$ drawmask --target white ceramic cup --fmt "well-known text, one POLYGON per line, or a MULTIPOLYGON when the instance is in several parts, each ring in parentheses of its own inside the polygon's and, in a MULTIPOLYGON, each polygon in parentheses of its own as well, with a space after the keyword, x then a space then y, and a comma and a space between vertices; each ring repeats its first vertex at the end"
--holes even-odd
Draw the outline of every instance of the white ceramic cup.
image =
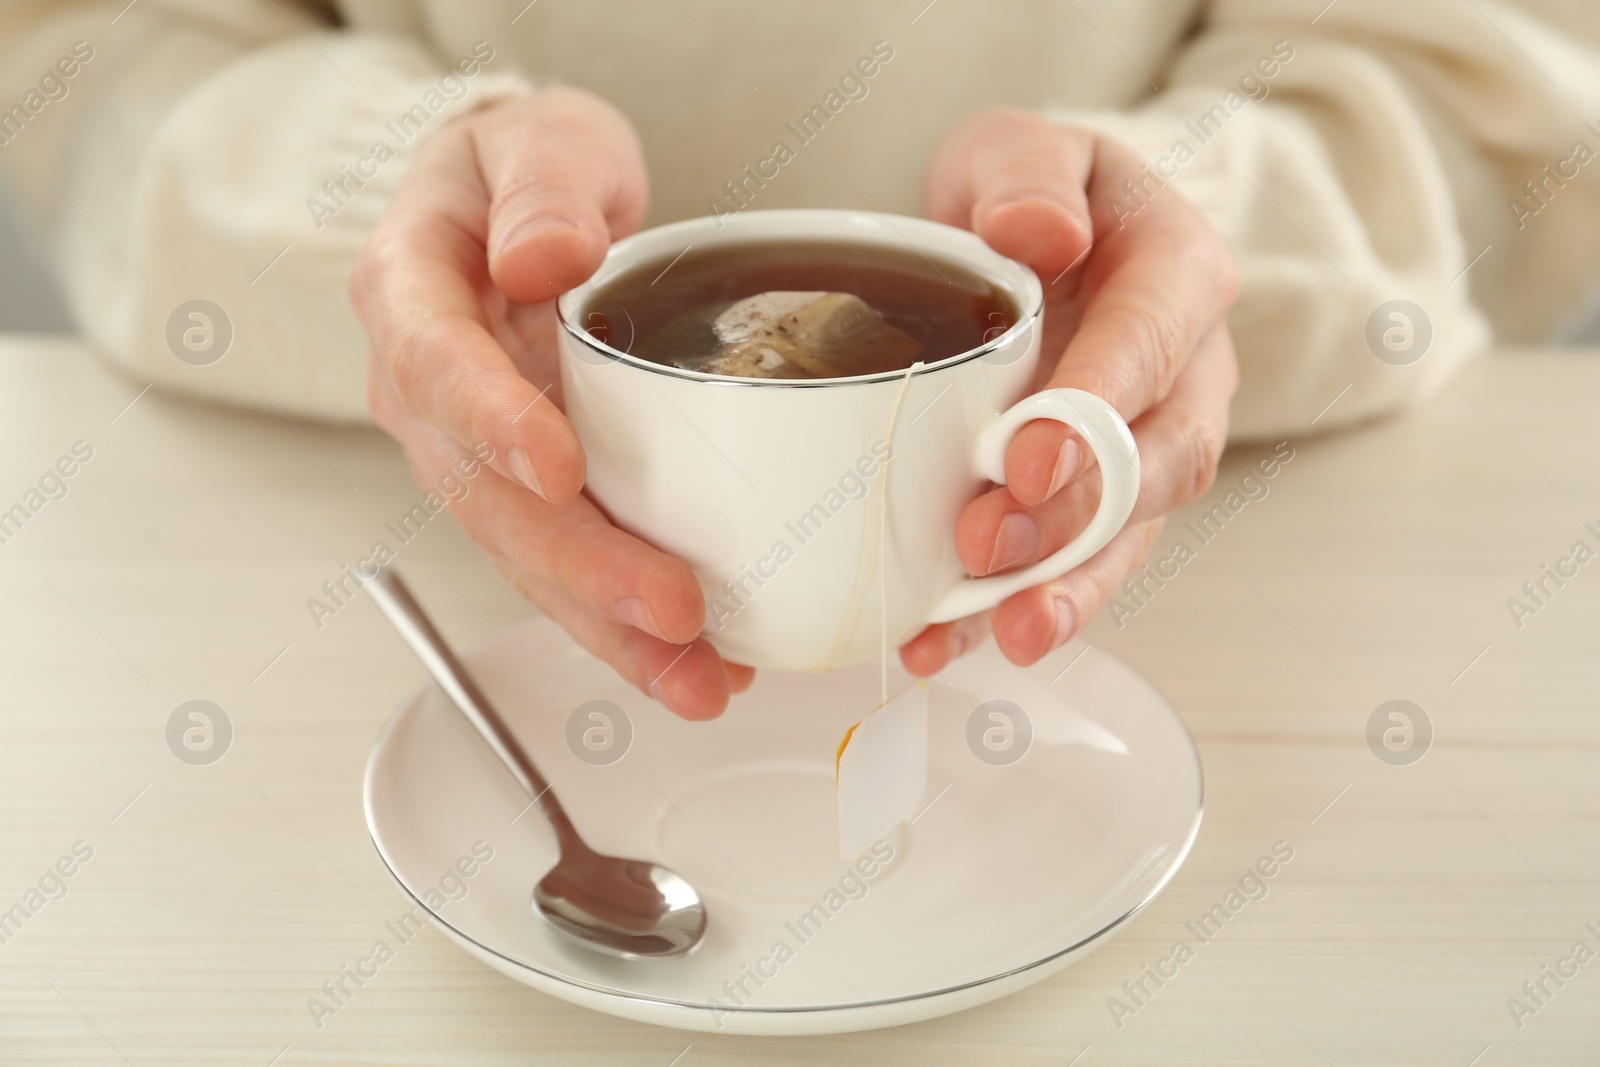
POLYGON ((924 220, 836 210, 782 210, 695 219, 648 230, 614 244, 594 277, 558 300, 564 406, 587 453, 587 491, 617 524, 691 565, 708 600, 704 634, 726 659, 767 669, 821 670, 862 662, 905 643, 929 623, 952 620, 993 607, 1007 596, 1058 577, 1099 551, 1125 525, 1140 485, 1138 451, 1126 424, 1105 400, 1081 390, 1055 389, 1026 396, 1040 357, 1044 290, 1032 270, 995 253, 971 233, 924 220), (776 380, 725 377, 662 366, 603 344, 583 328, 595 297, 620 274, 643 263, 670 261, 685 250, 774 241, 844 242, 902 250, 909 244, 927 257, 957 262, 1004 289, 1020 312, 1016 325, 977 349, 913 369, 851 378, 776 380), (1055 419, 1074 429, 1098 457, 1103 487, 1095 517, 1075 540, 1033 566, 991 577, 968 578, 957 557, 952 535, 959 512, 987 482, 1005 484, 1005 450, 1016 430, 1033 419, 1055 419))

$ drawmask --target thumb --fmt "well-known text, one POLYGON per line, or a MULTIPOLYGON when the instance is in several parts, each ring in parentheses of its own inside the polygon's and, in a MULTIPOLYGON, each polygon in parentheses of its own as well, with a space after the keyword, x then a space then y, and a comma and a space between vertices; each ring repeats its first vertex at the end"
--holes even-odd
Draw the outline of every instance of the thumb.
POLYGON ((607 103, 579 89, 545 89, 474 131, 475 148, 489 194, 487 251, 490 273, 497 287, 521 304, 549 300, 586 280, 600 264, 611 241, 637 230, 649 198, 641 147, 628 121, 607 103))
POLYGON ((972 230, 999 253, 1028 264, 1047 280, 1081 260, 1093 242, 1093 227, 1085 188, 1092 172, 1095 135, 1016 109, 991 109, 961 122, 941 143, 930 166, 926 194, 928 214, 936 220, 972 230))

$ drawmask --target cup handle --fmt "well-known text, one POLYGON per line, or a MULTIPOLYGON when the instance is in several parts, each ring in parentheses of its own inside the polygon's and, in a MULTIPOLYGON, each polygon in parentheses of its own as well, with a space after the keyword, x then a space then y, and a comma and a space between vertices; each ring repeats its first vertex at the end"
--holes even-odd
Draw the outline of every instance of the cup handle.
POLYGON ((996 484, 1005 485, 1004 458, 1014 434, 1026 423, 1038 419, 1056 420, 1075 430, 1094 452, 1101 470, 1102 492, 1096 514, 1078 537, 1045 559, 1016 573, 960 580, 938 602, 928 621, 933 623, 950 621, 992 608, 1012 594, 1059 577, 1097 553, 1121 530, 1132 510, 1140 489, 1140 461, 1137 446, 1127 425, 1111 405, 1098 396, 1079 389, 1055 388, 1028 396, 997 417, 978 435, 973 456, 976 472, 996 484))

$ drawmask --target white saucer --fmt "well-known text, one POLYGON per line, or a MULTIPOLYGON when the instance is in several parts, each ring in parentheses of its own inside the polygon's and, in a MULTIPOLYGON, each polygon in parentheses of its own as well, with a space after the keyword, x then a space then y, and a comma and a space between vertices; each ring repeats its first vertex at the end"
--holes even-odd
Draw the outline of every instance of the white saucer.
MULTIPOLYGON (((1184 724, 1160 695, 1125 664, 1096 647, 1070 646, 1031 671, 1012 667, 990 645, 930 679, 929 786, 922 812, 879 846, 894 856, 864 879, 837 856, 833 759, 843 731, 879 703, 878 665, 818 675, 765 673, 714 723, 682 722, 640 695, 548 621, 535 618, 466 658, 469 667, 551 781, 580 831, 601 852, 664 863, 696 886, 708 906, 708 934, 693 955, 677 960, 627 962, 589 953, 556 932, 531 910, 531 889, 555 859, 553 835, 475 732, 431 684, 415 692, 392 716, 375 744, 366 773, 365 808, 373 844, 401 887, 441 930, 487 964, 530 986, 587 1008, 667 1027, 746 1034, 822 1034, 905 1024, 965 1009, 1017 991, 1066 967, 1150 902, 1183 862, 1199 828, 1202 791, 1199 757, 1184 724), (599 767, 579 759, 567 741, 573 710, 596 698, 615 702, 631 721, 633 740, 621 759, 599 767), (995 699, 1023 708, 1034 734, 1024 756, 1006 766, 983 761, 967 739, 1004 723, 973 711, 995 699)), ((910 682, 897 668, 891 693, 910 682)))

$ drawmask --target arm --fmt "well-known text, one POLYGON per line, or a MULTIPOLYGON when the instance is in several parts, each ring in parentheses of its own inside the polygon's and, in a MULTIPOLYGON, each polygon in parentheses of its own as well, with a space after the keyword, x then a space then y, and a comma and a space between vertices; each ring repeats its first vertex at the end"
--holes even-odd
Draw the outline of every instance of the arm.
MULTIPOLYGON (((1195 41, 1176 59, 1168 87, 1137 112, 1046 116, 1004 111, 980 113, 951 131, 930 166, 927 199, 933 217, 970 227, 996 249, 1031 264, 1048 283, 1048 385, 1081 387, 1108 398, 1128 420, 1141 451, 1144 484, 1129 524, 1101 553, 1059 580, 1009 597, 990 614, 929 627, 901 652, 908 669, 929 674, 992 630, 1002 651, 1016 663, 1033 663, 1082 629, 1147 553, 1164 515, 1207 491, 1225 440, 1305 432, 1387 411, 1431 393, 1488 343, 1486 308, 1512 333, 1544 332, 1580 298, 1600 259, 1600 196, 1565 163, 1532 216, 1511 198, 1550 160, 1594 159, 1600 128, 1600 64, 1577 44, 1578 26, 1545 25, 1486 0, 1462 4, 1334 0, 1317 21, 1286 22, 1282 2, 1230 0, 1215 5, 1195 41), (1413 346, 1431 332, 1427 352, 1392 351, 1384 335, 1404 350, 1408 328, 1413 346), (1416 305, 1401 319, 1389 318, 1385 304, 1398 298, 1416 305), (1071 338, 1051 343, 1051 321, 1071 338)), ((1035 422, 1014 437, 1005 460, 1009 483, 968 504, 956 528, 957 549, 969 572, 982 575, 1037 562, 1082 530, 1097 497, 1096 473, 1084 450, 1059 426, 1035 422)))
POLYGON ((688 567, 617 529, 581 495, 584 458, 554 389, 552 296, 592 273, 610 240, 639 226, 648 196, 642 156, 628 121, 599 99, 561 88, 528 94, 521 79, 494 70, 492 43, 460 57, 435 57, 406 39, 317 32, 305 10, 274 0, 306 30, 309 41, 267 2, 237 0, 222 23, 142 0, 113 22, 120 0, 60 16, 40 4, 26 23, 0 21, 6 69, 41 69, 80 38, 96 49, 62 106, 47 104, 0 153, 37 211, 52 219, 74 306, 85 330, 115 360, 143 379, 247 405, 350 420, 371 415, 403 445, 420 486, 437 486, 473 454, 488 467, 450 509, 520 591, 626 678, 685 718, 712 718, 753 678, 749 667, 724 663, 700 633, 704 599, 688 567), (198 297, 217 303, 232 322, 233 349, 215 364, 193 367, 168 348, 167 323, 176 307, 198 297))
POLYGON ((419 147, 456 115, 526 88, 486 42, 457 56, 436 56, 406 37, 330 33, 331 12, 306 4, 242 0, 203 14, 185 5, 114 1, 75 7, 33 3, 0 19, 0 108, 10 108, 53 72, 52 98, 23 121, 0 122, 0 157, 31 216, 42 223, 80 327, 108 357, 139 379, 244 405, 340 419, 365 419, 366 340, 345 296, 345 284, 361 247, 419 147), (184 363, 169 348, 167 322, 180 304, 209 299, 230 319, 233 341, 226 356, 208 367, 184 363), (68 79, 56 65, 61 56, 73 57, 77 71, 68 79))
POLYGON ((1573 311, 1600 267, 1600 164, 1571 180, 1546 178, 1545 165, 1558 172, 1580 140, 1600 154, 1600 28, 1575 5, 1493 2, 1338 0, 1311 22, 1323 4, 1225 0, 1212 6, 1197 36, 1173 62, 1161 92, 1130 113, 1057 113, 1055 119, 1099 130, 1134 147, 1151 169, 1135 191, 1120 190, 1112 211, 1130 217, 1168 186, 1181 190, 1222 234, 1240 267, 1240 297, 1229 319, 1242 372, 1230 431, 1236 439, 1302 432, 1367 418, 1428 396, 1489 343, 1491 326, 1509 340, 1543 339, 1573 311), (1367 341, 1368 320, 1379 306, 1398 297, 1418 304, 1432 326, 1431 348, 1412 365, 1394 366, 1376 359, 1367 341), (1524 186, 1529 179, 1543 185, 1541 205, 1524 186))

